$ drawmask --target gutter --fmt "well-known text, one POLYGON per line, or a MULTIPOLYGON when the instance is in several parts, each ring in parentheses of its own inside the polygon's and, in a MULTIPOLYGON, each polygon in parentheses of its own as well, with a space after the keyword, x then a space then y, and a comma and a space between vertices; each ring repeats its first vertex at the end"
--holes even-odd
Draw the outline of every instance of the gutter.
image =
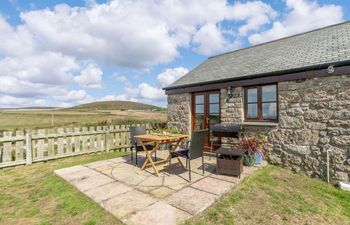
POLYGON ((241 77, 224 79, 211 81, 196 83, 185 85, 173 86, 175 87, 169 86, 162 89, 166 91, 183 88, 206 85, 211 84, 229 82, 233 81, 246 80, 250 79, 263 77, 276 76, 295 73, 302 72, 304 72, 312 70, 319 70, 326 69, 330 66, 337 67, 350 65, 350 60, 345 60, 343 61, 333 62, 315 65, 296 68, 271 72, 249 75, 241 77))

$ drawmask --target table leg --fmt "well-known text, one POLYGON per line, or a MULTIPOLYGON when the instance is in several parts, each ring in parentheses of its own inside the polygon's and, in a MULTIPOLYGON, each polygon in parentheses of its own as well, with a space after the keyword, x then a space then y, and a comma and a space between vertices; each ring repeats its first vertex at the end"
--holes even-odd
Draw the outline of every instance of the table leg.
POLYGON ((159 173, 152 159, 152 155, 156 150, 157 152, 158 146, 159 148, 159 143, 157 142, 154 148, 150 151, 148 151, 143 142, 141 142, 143 149, 146 153, 146 159, 144 163, 141 168, 141 170, 145 170, 143 169, 148 165, 146 164, 150 163, 154 170, 157 175, 159 176, 159 173))

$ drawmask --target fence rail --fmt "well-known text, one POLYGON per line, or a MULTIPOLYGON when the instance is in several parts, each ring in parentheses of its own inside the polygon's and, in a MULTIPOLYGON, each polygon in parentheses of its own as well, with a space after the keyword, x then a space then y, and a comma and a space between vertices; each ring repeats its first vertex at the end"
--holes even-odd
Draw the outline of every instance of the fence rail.
MULTIPOLYGON (((3 137, 0 137, 0 168, 18 165, 29 165, 35 162, 45 161, 55 159, 72 156, 91 153, 102 152, 108 152, 112 150, 125 151, 130 150, 130 139, 129 126, 140 126, 140 124, 135 124, 133 125, 116 125, 89 127, 62 128, 54 129, 42 129, 26 131, 3 131, 3 137)), ((164 123, 160 123, 156 124, 144 124, 148 132, 159 127, 163 127, 164 123)))

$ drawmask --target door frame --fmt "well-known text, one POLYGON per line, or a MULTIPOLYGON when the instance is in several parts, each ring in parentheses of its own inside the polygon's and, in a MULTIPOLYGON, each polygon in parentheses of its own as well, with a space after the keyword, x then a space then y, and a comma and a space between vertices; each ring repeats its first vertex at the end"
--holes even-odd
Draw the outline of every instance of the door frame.
MULTIPOLYGON (((196 115, 195 114, 195 96, 198 95, 204 95, 204 114, 205 122, 204 120, 205 129, 208 129, 210 132, 210 123, 208 123, 209 121, 209 108, 210 110, 209 103, 210 105, 209 99, 209 95, 212 94, 219 94, 219 120, 221 124, 221 94, 220 90, 210 90, 212 91, 196 92, 191 93, 191 131, 193 131, 194 130, 196 125, 195 122, 196 115)), ((212 151, 211 150, 211 144, 209 138, 206 141, 206 150, 212 151)))

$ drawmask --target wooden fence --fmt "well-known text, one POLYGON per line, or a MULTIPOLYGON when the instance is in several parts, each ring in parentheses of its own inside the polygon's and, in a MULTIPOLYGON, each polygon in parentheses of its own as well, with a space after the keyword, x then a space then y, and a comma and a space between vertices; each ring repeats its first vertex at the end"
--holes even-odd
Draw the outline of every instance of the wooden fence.
MULTIPOLYGON (((18 165, 29 165, 35 162, 44 161, 83 154, 101 152, 108 152, 112 150, 125 151, 131 150, 129 127, 132 126, 140 126, 138 125, 111 125, 109 126, 83 127, 69 128, 45 129, 22 131, 4 131, 2 137, 0 137, 0 168, 18 165)), ((145 124, 148 132, 159 127, 164 127, 164 124, 145 124)))

